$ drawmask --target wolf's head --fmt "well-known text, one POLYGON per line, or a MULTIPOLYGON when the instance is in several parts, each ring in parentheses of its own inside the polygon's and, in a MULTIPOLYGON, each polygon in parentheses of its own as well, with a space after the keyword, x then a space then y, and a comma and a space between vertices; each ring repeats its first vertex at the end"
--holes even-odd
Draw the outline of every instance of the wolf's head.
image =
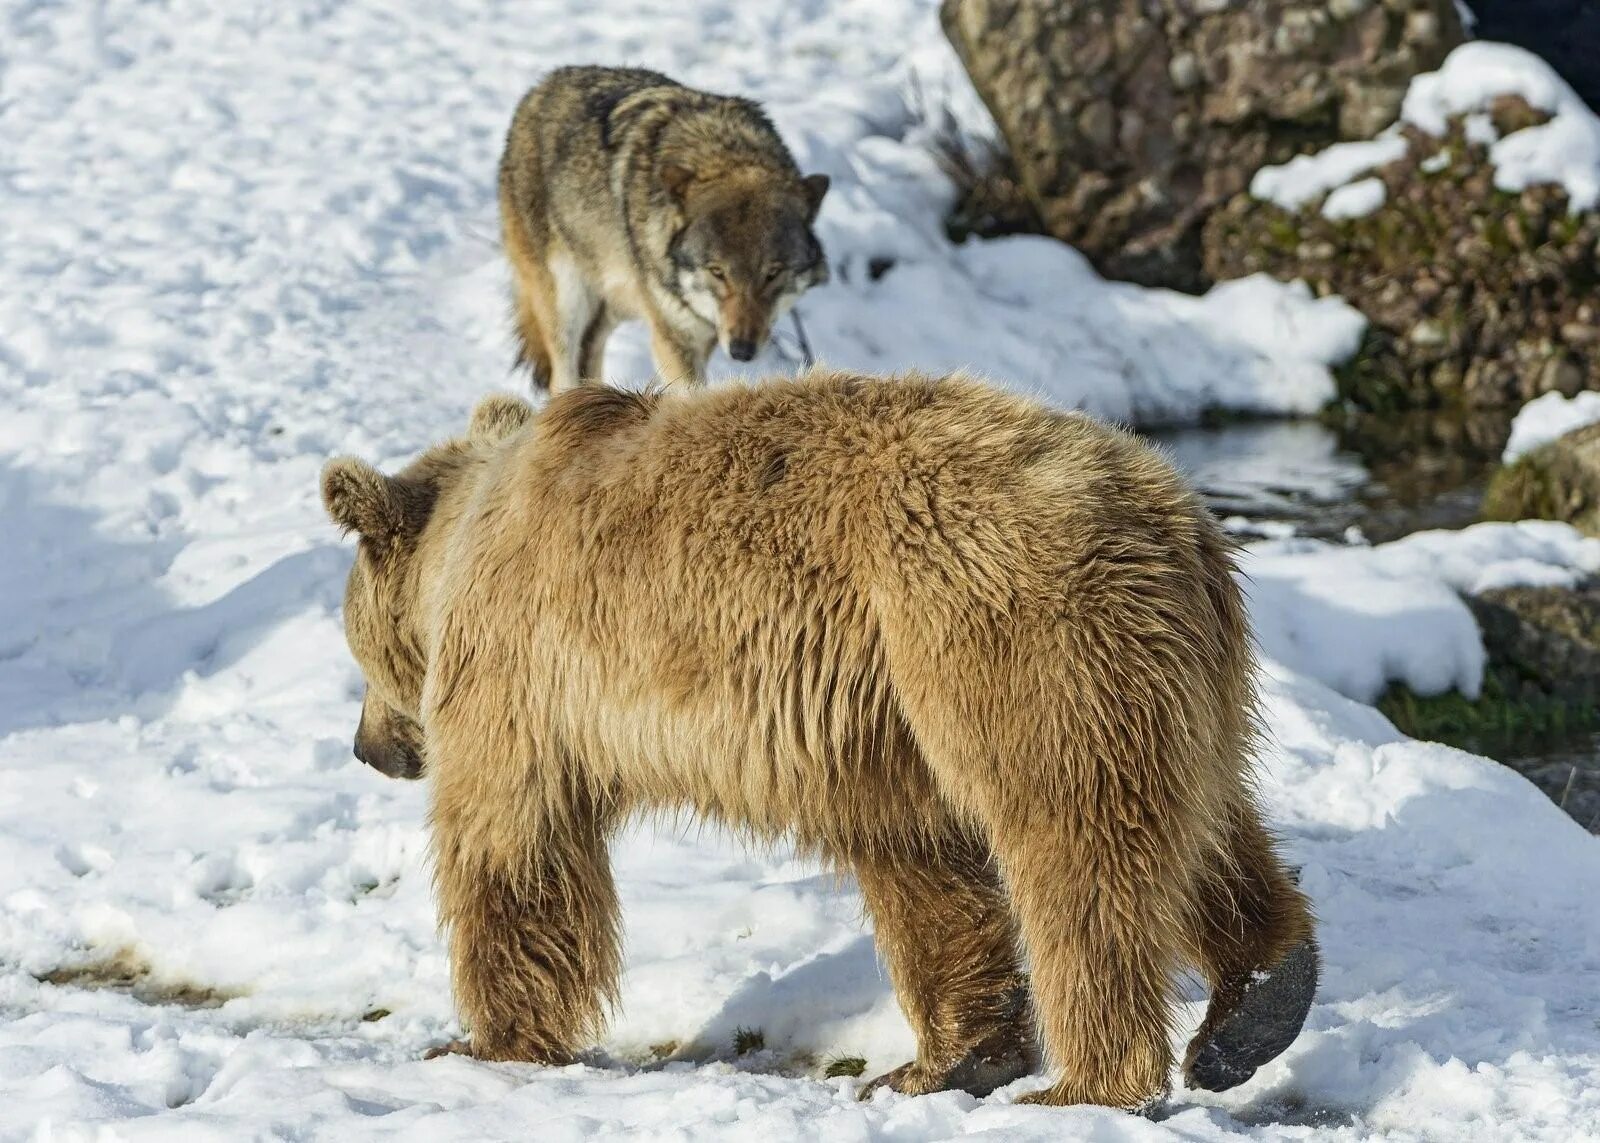
POLYGON ((659 172, 664 187, 683 210, 683 225, 668 247, 675 287, 691 310, 716 329, 718 344, 736 361, 750 361, 765 346, 773 325, 808 288, 828 281, 828 266, 812 226, 830 183, 826 174, 802 177, 757 166, 704 177, 685 165, 665 163, 659 172))

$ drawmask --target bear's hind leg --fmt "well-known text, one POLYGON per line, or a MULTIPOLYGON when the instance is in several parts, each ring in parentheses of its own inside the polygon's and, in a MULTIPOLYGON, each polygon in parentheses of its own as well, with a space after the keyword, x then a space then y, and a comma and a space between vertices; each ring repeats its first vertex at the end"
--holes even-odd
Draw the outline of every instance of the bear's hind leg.
POLYGON ((1190 1086, 1224 1091, 1245 1082, 1257 1069, 1284 1051, 1297 1036, 1311 1007, 1318 976, 1318 957, 1310 908, 1275 854, 1271 840, 1252 806, 1245 802, 1233 814, 1227 832, 1227 853, 1197 882, 1189 956, 1205 975, 1212 993, 1206 1017, 1188 1047, 1183 1071, 1190 1086))
POLYGON ((479 803, 480 811, 454 815, 436 795, 434 826, 441 922, 449 928, 453 983, 457 1006, 471 1034, 471 1055, 485 1059, 564 1064, 601 1033, 606 1002, 615 997, 620 962, 618 905, 608 857, 604 826, 598 815, 575 810, 559 825, 534 826, 531 835, 506 845, 503 806, 479 803))
POLYGON ((968 835, 953 831, 925 839, 914 848, 859 856, 852 862, 869 911, 875 922, 877 948, 887 965, 900 1004, 918 1039, 917 1059, 866 1084, 862 1098, 885 1086, 909 1095, 959 1088, 980 1097, 1034 1070, 1038 1061, 1025 981, 1018 960, 1015 926, 987 849, 968 835))
POLYGON ((1034 1006, 1042 1035, 1061 1074, 1055 1084, 1022 1100, 1056 1105, 1090 1103, 1145 1111, 1166 1097, 1172 1060, 1168 1035, 1172 981, 1179 945, 1173 923, 1181 907, 1172 866, 1139 849, 1137 831, 1102 833, 1073 820, 1083 811, 1075 806, 1031 806, 1012 803, 991 833, 1029 958, 1034 1006))

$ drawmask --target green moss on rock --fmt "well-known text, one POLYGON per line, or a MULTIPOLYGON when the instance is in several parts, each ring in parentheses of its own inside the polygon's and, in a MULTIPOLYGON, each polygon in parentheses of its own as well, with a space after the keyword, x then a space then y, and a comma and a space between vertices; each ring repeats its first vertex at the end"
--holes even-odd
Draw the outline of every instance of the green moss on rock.
POLYGON ((1593 702, 1520 687, 1513 672, 1492 671, 1486 675, 1480 697, 1472 700, 1455 691, 1433 696, 1419 696, 1403 685, 1394 685, 1378 700, 1378 707, 1405 735, 1422 740, 1441 742, 1500 760, 1525 755, 1543 747, 1560 745, 1600 730, 1600 711, 1593 702))
MULTIPOLYGON (((1385 204, 1366 217, 1330 221, 1322 216, 1320 199, 1293 213, 1244 193, 1208 217, 1203 236, 1206 274, 1218 281, 1263 272, 1284 280, 1304 279, 1320 295, 1338 294, 1362 311, 1372 324, 1363 350, 1337 373, 1340 398, 1359 408, 1385 412, 1407 407, 1514 407, 1544 392, 1600 388, 1600 214, 1571 211, 1563 188, 1543 185, 1512 194, 1497 188, 1487 147, 1469 141, 1459 122, 1443 140, 1409 129, 1407 154, 1374 173, 1386 186, 1385 204)), ((1518 101, 1501 101, 1495 119, 1511 131, 1539 122, 1544 116, 1518 101)))
POLYGON ((1485 520, 1547 519, 1567 522, 1589 535, 1600 537, 1600 425, 1593 425, 1574 431, 1527 454, 1496 472, 1486 491, 1482 510, 1485 520))

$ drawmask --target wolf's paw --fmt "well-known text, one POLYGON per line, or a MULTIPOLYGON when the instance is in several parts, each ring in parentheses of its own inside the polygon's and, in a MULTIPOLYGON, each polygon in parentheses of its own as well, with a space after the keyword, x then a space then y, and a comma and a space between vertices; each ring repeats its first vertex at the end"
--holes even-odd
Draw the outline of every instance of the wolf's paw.
POLYGON ((1312 1004, 1319 975, 1318 949, 1314 941, 1308 938, 1293 948, 1278 964, 1247 981, 1233 1009, 1224 1013, 1210 1012, 1188 1049, 1184 1072, 1187 1083, 1192 1087, 1221 1092, 1245 1083, 1259 1068, 1285 1051, 1299 1034, 1312 1004))

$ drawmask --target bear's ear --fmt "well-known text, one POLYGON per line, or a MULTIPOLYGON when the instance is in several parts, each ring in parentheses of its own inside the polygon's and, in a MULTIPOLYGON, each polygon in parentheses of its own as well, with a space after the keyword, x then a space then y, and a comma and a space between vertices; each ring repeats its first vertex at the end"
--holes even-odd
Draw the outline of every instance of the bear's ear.
POLYGON ((493 444, 505 439, 529 422, 535 414, 532 406, 521 398, 508 394, 489 394, 479 401, 472 411, 469 424, 469 436, 474 442, 493 444))
POLYGON ((365 462, 352 457, 340 457, 329 461, 322 471, 321 489, 324 505, 331 519, 346 533, 353 532, 384 545, 402 530, 404 524, 403 503, 393 481, 365 462))
POLYGON ((823 200, 831 184, 829 175, 819 173, 807 176, 802 179, 802 184, 808 205, 810 220, 815 221, 823 200))

